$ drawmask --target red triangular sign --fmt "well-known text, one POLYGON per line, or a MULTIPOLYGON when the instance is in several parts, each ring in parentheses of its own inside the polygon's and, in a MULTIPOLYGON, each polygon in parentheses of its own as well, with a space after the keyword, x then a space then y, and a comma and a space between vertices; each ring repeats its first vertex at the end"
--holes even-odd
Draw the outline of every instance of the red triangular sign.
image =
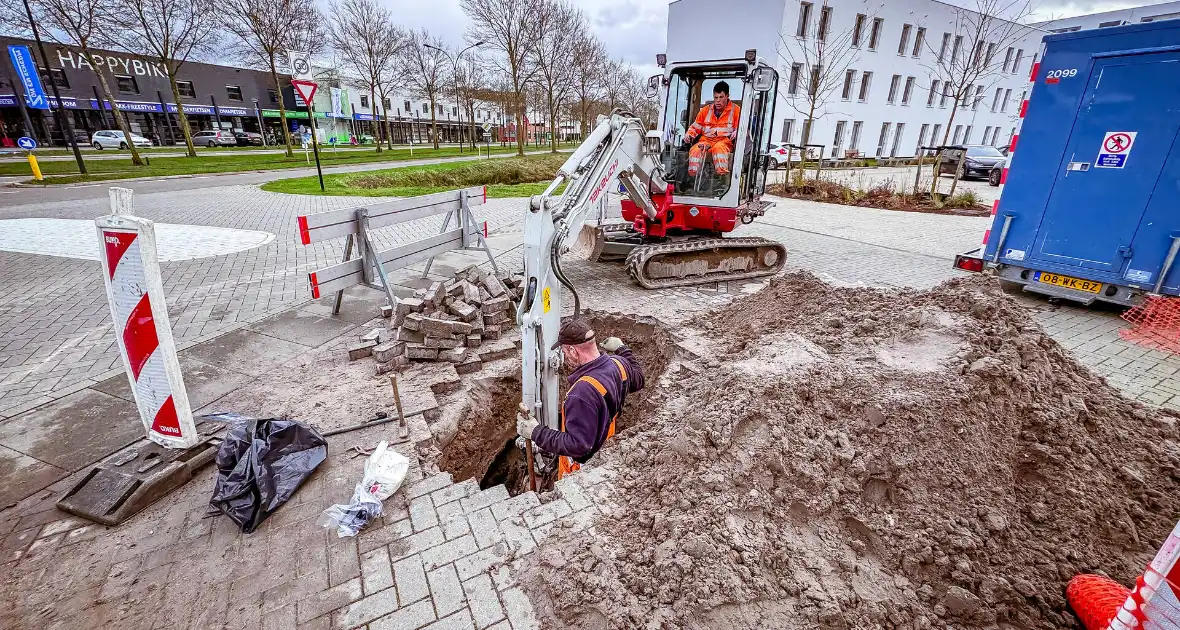
POLYGON ((294 88, 305 103, 312 103, 312 99, 318 86, 315 82, 306 80, 300 80, 296 79, 291 81, 294 88))

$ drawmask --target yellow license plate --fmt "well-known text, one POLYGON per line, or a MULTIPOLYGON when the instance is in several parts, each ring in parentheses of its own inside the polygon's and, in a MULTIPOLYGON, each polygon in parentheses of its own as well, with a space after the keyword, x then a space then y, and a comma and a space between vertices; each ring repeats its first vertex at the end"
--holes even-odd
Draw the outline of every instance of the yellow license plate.
POLYGON ((1041 283, 1068 288, 1091 293, 1099 293, 1103 285, 1099 282, 1085 280, 1047 272, 1038 272, 1036 280, 1041 283))

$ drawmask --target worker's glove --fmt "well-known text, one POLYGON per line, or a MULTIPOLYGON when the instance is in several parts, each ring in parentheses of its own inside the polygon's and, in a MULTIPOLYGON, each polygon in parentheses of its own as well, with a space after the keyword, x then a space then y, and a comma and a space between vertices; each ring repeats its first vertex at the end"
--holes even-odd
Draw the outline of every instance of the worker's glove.
POLYGON ((624 344, 622 340, 617 337, 610 337, 603 341, 602 346, 606 351, 613 353, 620 349, 624 344))
POLYGON ((539 422, 531 417, 527 417, 519 414, 517 416, 517 432, 519 436, 527 440, 532 440, 532 435, 534 430, 539 424, 539 422))
POLYGON ((695 139, 691 137, 685 137, 680 146, 680 150, 685 151, 690 150, 695 141, 695 139))

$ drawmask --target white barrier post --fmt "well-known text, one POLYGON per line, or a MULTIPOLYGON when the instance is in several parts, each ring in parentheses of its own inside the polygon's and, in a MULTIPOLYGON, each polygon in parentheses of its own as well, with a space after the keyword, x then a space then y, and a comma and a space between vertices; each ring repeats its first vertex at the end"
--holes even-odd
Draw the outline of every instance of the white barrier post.
POLYGON ((1130 595, 1107 627, 1111 630, 1158 629, 1171 629, 1180 627, 1180 598, 1175 590, 1180 587, 1180 523, 1179 521, 1132 590, 1130 595))
POLYGON ((169 448, 187 448, 195 445, 199 438, 184 385, 167 312, 158 260, 153 221, 131 216, 132 190, 111 188, 112 215, 95 219, 100 245, 100 258, 117 341, 139 412, 150 440, 169 448))

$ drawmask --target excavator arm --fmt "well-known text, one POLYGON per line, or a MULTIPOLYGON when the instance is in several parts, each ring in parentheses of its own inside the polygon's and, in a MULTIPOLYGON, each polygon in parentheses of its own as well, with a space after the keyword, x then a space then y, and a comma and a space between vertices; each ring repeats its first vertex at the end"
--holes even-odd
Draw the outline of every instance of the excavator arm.
POLYGON ((617 110, 608 117, 601 117, 597 126, 562 166, 553 181, 542 194, 532 197, 524 223, 524 295, 518 307, 517 319, 522 335, 522 405, 543 425, 560 431, 559 371, 563 356, 560 349, 550 349, 558 337, 563 301, 561 289, 565 287, 574 298, 573 313, 581 312, 580 296, 561 268, 561 260, 591 212, 605 202, 608 193, 618 182, 622 183, 627 195, 654 220, 657 212, 648 195, 648 187, 662 183, 662 173, 658 157, 660 140, 658 132, 646 132, 641 119, 617 110))

